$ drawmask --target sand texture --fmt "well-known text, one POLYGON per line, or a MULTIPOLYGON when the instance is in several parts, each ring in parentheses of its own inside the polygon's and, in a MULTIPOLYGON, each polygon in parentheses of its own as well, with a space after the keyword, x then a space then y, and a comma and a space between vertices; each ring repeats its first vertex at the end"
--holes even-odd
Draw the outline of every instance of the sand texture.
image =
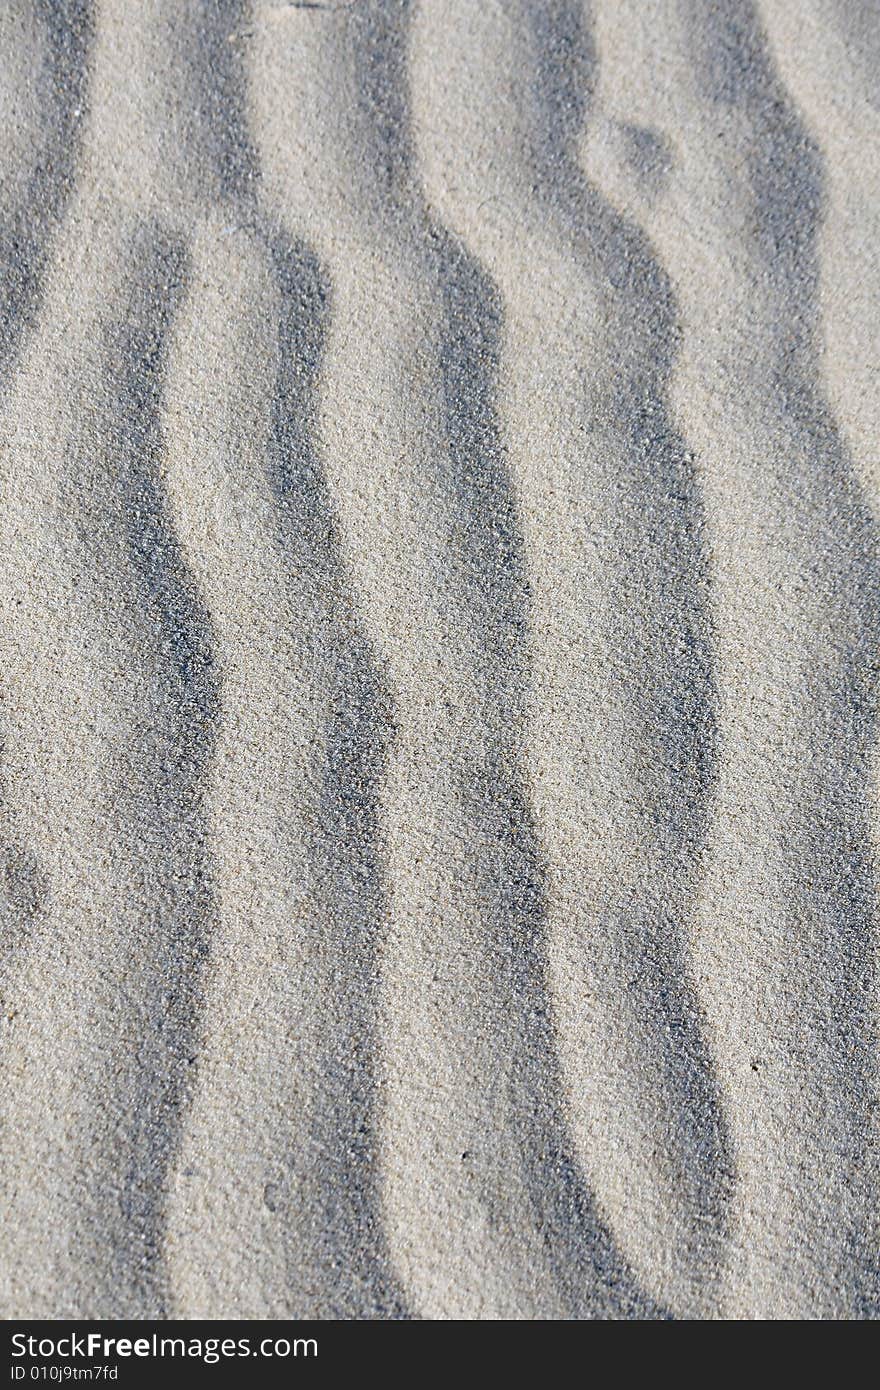
POLYGON ((846 1319, 880 1317, 880 996, 878 992, 880 565, 880 6, 866 0, 0 0, 0 1312, 7 1317, 677 1318, 846 1319))

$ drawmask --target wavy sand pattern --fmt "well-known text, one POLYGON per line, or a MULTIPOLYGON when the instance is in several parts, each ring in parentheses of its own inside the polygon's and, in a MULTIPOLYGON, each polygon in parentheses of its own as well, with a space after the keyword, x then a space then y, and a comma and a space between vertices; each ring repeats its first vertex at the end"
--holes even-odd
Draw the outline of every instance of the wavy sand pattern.
POLYGON ((236 0, 9 0, 0 17, 5 142, 0 157, 0 828, 0 1313, 52 1317, 867 1318, 880 1315, 877 930, 880 427, 875 382, 880 336, 880 39, 863 0, 352 0, 324 5, 236 0))

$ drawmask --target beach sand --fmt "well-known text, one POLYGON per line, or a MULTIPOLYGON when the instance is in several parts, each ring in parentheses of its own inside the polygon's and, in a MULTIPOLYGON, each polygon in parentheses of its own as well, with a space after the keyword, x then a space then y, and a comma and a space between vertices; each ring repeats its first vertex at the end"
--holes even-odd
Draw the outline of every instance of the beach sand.
POLYGON ((878 954, 880 560, 880 22, 870 0, 252 0, 4 0, 0 13, 0 1197, 0 1314, 8 1318, 862 1319, 880 1316, 880 1127, 878 954))

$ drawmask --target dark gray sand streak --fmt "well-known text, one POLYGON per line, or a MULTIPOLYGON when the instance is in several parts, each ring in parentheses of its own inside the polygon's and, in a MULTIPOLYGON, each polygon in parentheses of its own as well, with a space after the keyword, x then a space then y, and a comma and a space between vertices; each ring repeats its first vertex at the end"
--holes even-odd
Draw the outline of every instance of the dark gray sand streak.
POLYGON ((716 1094, 688 969, 686 944, 714 759, 713 703, 703 600, 707 576, 701 545, 701 509, 685 448, 670 425, 664 393, 676 331, 668 286, 637 234, 609 209, 578 171, 574 141, 586 116, 594 63, 578 5, 494 7, 475 16, 471 6, 425 4, 414 50, 413 96, 428 194, 498 280, 504 311, 500 364, 501 422, 522 517, 533 596, 534 701, 526 737, 539 834, 549 866, 547 967, 569 1119, 586 1175, 626 1257, 639 1269, 640 1251, 649 1248, 650 1292, 685 1313, 709 1300, 729 1172, 716 1094))
MULTIPOLYGON (((89 55, 89 127, 81 154, 80 179, 40 292, 41 317, 21 346, 21 364, 4 403, 4 535, 5 809, 42 888, 3 987, 10 1027, 5 1034, 2 1177, 6 1197, 17 1214, 3 1266, 9 1312, 48 1315, 162 1313, 168 1307, 163 1252, 163 1202, 180 1112, 197 1050, 198 979, 212 913, 198 785, 212 740, 215 700, 210 627, 183 568, 163 496, 161 410, 166 341, 188 268, 184 244, 151 214, 148 174, 135 195, 110 147, 133 138, 138 121, 111 117, 117 11, 109 6, 100 18, 89 55), (77 304, 65 295, 68 273, 77 276, 77 304)), ((134 34, 132 60, 145 62, 151 36, 134 34)))
POLYGON ((11 402, 7 468, 5 623, 4 795, 10 816, 44 883, 43 898, 3 993, 13 1017, 5 1038, 5 1079, 19 1084, 4 1094, 3 1180, 16 1194, 15 1246, 4 1266, 16 1310, 64 1312, 110 1310, 118 1316, 163 1307, 160 1203, 175 1132, 175 1115, 195 1053, 193 989, 210 913, 197 787, 215 713, 209 631, 180 566, 155 473, 163 339, 181 269, 179 249, 145 234, 128 251, 119 284, 108 283, 105 266, 119 243, 92 242, 102 262, 97 303, 81 294, 79 324, 59 315, 37 344, 41 351, 33 376, 23 369, 11 402), (27 447, 28 469, 9 463, 33 420, 40 422, 27 447), (36 1292, 28 1282, 42 1266, 51 1276, 36 1292), (69 624, 72 604, 81 620, 69 624))
POLYGON ((493 916, 488 921, 498 943, 505 985, 527 1021, 516 1038, 517 1062, 533 1097, 533 1118, 521 1136, 521 1159, 533 1196, 537 1218, 546 1232, 570 1316, 586 1316, 600 1307, 608 1314, 651 1317, 659 1309, 639 1291, 596 1211, 593 1197, 576 1160, 564 1104, 547 988, 547 932, 546 865, 529 804, 523 765, 527 727, 530 592, 525 573, 524 549, 498 409, 503 319, 500 296, 477 264, 447 235, 437 234, 441 282, 447 323, 443 363, 447 437, 461 511, 459 586, 481 638, 491 680, 486 699, 497 704, 508 720, 503 743, 489 751, 479 790, 484 823, 498 848, 493 916), (496 542, 487 557, 484 532, 493 530, 496 542))
POLYGON ((383 895, 376 843, 376 792, 389 722, 384 695, 352 611, 335 538, 334 516, 310 438, 329 294, 309 254, 207 222, 194 240, 199 287, 181 318, 169 404, 176 440, 169 452, 169 486, 194 569, 215 617, 222 696, 209 798, 221 921, 208 974, 206 1036, 198 1084, 174 1188, 170 1235, 179 1307, 188 1315, 219 1316, 231 1307, 241 1316, 388 1316, 400 1311, 376 1209, 373 1057, 376 1045, 371 1007, 383 895))
POLYGON ((869 839, 869 757, 874 753, 879 579, 876 529, 816 373, 816 234, 822 201, 822 164, 772 66, 754 9, 739 3, 718 14, 672 3, 643 12, 629 6, 631 44, 620 52, 617 8, 600 6, 608 114, 624 111, 677 151, 676 166, 659 198, 650 199, 615 161, 611 123, 591 150, 589 163, 604 170, 657 245, 683 306, 684 336, 676 393, 679 419, 698 456, 712 543, 712 606, 716 636, 720 755, 707 878, 695 951, 734 1148, 736 1177, 722 1311, 749 1316, 859 1316, 874 1298, 866 1222, 873 1205, 876 1134, 871 1129, 875 1021, 872 1017, 876 890, 869 839), (655 62, 670 75, 662 91, 646 82, 655 62))
POLYGON ((0 116, 5 134, 0 162, 0 383, 5 381, 24 330, 34 323, 39 307, 40 286, 53 233, 73 186, 85 96, 85 54, 89 36, 89 7, 86 0, 8 0, 0 12, 0 116))

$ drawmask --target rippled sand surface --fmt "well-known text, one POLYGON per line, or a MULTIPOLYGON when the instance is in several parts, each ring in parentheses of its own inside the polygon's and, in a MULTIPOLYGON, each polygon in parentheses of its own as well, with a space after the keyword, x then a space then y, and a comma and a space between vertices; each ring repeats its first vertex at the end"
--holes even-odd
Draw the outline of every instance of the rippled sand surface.
POLYGON ((872 0, 277 0, 3 0, 0 21, 0 1151, 0 1310, 6 1317, 869 1318, 880 1316, 880 1129, 878 947, 880 625, 880 20, 872 0))

